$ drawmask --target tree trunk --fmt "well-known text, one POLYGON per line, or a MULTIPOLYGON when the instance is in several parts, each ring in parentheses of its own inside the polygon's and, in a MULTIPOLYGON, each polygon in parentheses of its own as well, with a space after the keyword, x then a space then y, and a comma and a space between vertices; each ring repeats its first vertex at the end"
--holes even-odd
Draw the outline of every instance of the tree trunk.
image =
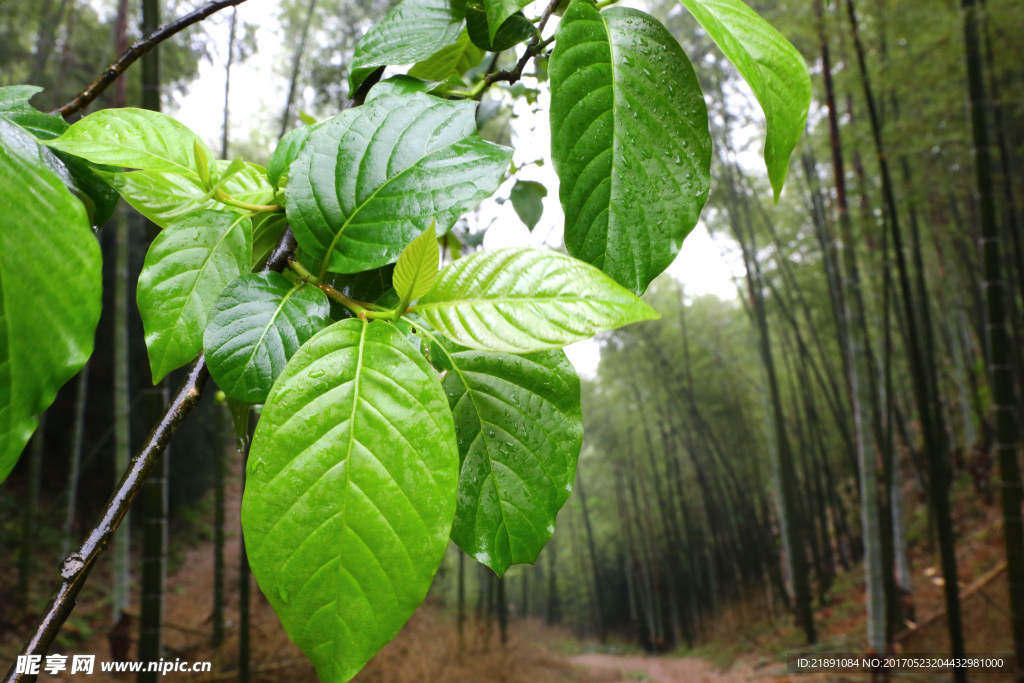
POLYGON ((497 615, 499 624, 500 642, 503 647, 507 646, 508 642, 508 603, 506 591, 506 580, 504 576, 497 579, 497 615))
MULTIPOLYGON (((214 567, 213 590, 212 629, 211 645, 216 648, 223 644, 225 624, 224 610, 225 600, 225 556, 224 552, 225 532, 225 484, 227 447, 215 448, 213 468, 214 506, 214 567)), ((231 418, 230 408, 223 402, 223 413, 230 422, 231 418)))
MULTIPOLYGON (((762 289, 762 277, 756 259, 756 245, 748 243, 735 208, 731 208, 729 214, 733 229, 742 248, 747 274, 748 291, 752 301, 755 327, 758 331, 760 357, 765 374, 769 397, 769 412, 777 455, 780 480, 781 511, 786 519, 785 531, 788 541, 797 620, 809 644, 816 642, 816 636, 805 546, 801 521, 798 510, 797 478, 789 438, 787 433, 781 395, 772 352, 769 330, 762 289)), ((733 207, 739 202, 730 170, 727 181, 733 207)))
MULTIPOLYGON (((143 532, 142 593, 138 655, 139 661, 158 661, 163 655, 164 592, 166 581, 168 531, 167 527, 168 507, 168 479, 171 450, 169 446, 159 458, 143 488, 143 532)), ((160 47, 156 46, 141 57, 142 109, 159 112, 161 108, 160 47)), ((160 27, 159 0, 143 0, 141 30, 143 37, 149 36, 160 27)), ((148 402, 153 415, 149 422, 155 423, 163 412, 169 397, 169 382, 165 379, 148 402)), ((138 677, 139 683, 155 683, 158 679, 157 672, 141 671, 138 677)), ((148 232, 155 232, 150 225, 148 232)))
POLYGON ((850 381, 854 416, 858 469, 860 473, 861 515, 863 533, 867 618, 867 646, 877 652, 884 652, 886 648, 886 604, 884 586, 884 574, 875 445, 870 410, 872 400, 867 351, 869 343, 863 297, 845 185, 845 172, 831 69, 828 41, 825 33, 822 0, 816 0, 815 9, 817 15, 823 67, 822 72, 826 93, 837 210, 840 228, 845 280, 844 285, 850 367, 850 381))
MULTIPOLYGON (((114 380, 114 485, 118 484, 130 458, 130 411, 128 315, 129 279, 128 267, 129 247, 129 230, 127 208, 124 204, 119 204, 115 213, 115 264, 113 370, 114 380)), ((127 514, 114 535, 112 555, 112 620, 115 625, 121 620, 122 612, 130 606, 130 514, 127 514)), ((121 54, 127 47, 127 22, 128 0, 120 0, 116 24, 117 53, 121 54)), ((124 79, 118 79, 115 92, 114 107, 125 107, 127 103, 124 79)))
POLYGON ((222 159, 227 159, 229 150, 229 99, 231 72, 234 56, 235 48, 237 17, 237 5, 233 10, 231 19, 228 49, 228 55, 225 70, 224 106, 223 117, 222 144, 222 159))
MULTIPOLYGON (((976 188, 982 235, 980 242, 984 270, 986 307, 988 322, 989 367, 993 408, 996 414, 996 447, 1000 470, 1004 535, 1007 558, 1007 572, 1015 652, 1018 662, 1024 662, 1024 526, 1021 509, 1024 494, 1017 458, 1017 436, 1013 379, 1011 372, 1009 340, 1006 330, 1004 293, 1001 270, 1000 253, 986 113, 986 96, 983 78, 977 23, 977 7, 974 0, 962 0, 963 22, 972 131, 972 151, 975 162, 976 188)), ((1018 680, 1024 680, 1024 668, 1018 667, 1018 680)))
POLYGON ((547 546, 546 554, 548 561, 548 590, 547 611, 546 620, 548 625, 553 625, 561 622, 561 608, 558 590, 557 573, 557 536, 553 535, 547 546))
MULTIPOLYGON (((893 185, 881 129, 881 124, 867 67, 865 51, 859 35, 858 21, 853 0, 847 0, 846 4, 856 50, 860 75, 867 103, 874 141, 882 178, 882 187, 897 264, 900 287, 904 308, 906 345, 929 471, 932 515, 938 532, 949 630, 953 657, 960 658, 964 656, 964 648, 955 549, 955 540, 949 501, 949 478, 946 464, 949 456, 949 445, 946 437, 941 409, 931 399, 930 386, 934 385, 927 372, 932 362, 925 358, 928 348, 921 338, 913 301, 913 294, 903 246, 893 185)), ((957 683, 966 682, 965 670, 958 669, 954 672, 957 683)))
POLYGON ((458 562, 457 604, 457 628, 459 647, 460 654, 465 648, 464 628, 465 624, 465 553, 460 548, 456 547, 458 562))
MULTIPOLYGON (((250 683, 250 602, 251 572, 248 560, 243 536, 239 544, 239 611, 238 676, 239 683, 250 683)), ((228 405, 232 415, 237 448, 241 457, 242 485, 244 490, 247 466, 247 460, 251 438, 250 419, 251 409, 248 404, 241 403, 228 399, 228 405)))
POLYGON ((602 644, 607 643, 607 627, 604 616, 605 598, 592 526, 590 520, 581 473, 577 469, 576 490, 579 494, 584 524, 587 535, 588 549, 594 576, 595 598, 595 611, 598 622, 599 637, 602 644))
POLYGON ((279 139, 284 137, 292 118, 292 110, 298 85, 302 59, 305 49, 312 19, 318 0, 310 0, 308 6, 300 40, 293 57, 291 77, 285 109, 283 114, 279 139))
POLYGON ((79 373, 74 410, 74 419, 72 433, 72 445, 69 461, 69 468, 67 492, 67 504, 62 537, 61 554, 62 558, 66 557, 72 546, 74 519, 77 506, 77 496, 79 483, 81 458, 84 440, 85 413, 88 391, 89 362, 87 362, 79 373))
POLYGON ((18 595, 23 610, 27 612, 31 606, 32 574, 34 570, 34 552, 38 545, 37 521, 39 508, 39 498, 46 419, 46 412, 40 415, 36 429, 31 442, 26 503, 23 511, 22 534, 18 571, 18 595))

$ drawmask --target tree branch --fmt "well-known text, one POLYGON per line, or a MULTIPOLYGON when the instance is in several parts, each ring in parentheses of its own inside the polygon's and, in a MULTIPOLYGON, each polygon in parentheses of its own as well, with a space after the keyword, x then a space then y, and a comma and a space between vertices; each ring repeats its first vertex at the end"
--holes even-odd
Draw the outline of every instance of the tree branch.
POLYGON ((117 80, 133 63, 160 43, 196 23, 224 8, 239 5, 247 0, 214 0, 175 21, 162 27, 148 36, 136 42, 113 64, 78 95, 53 113, 66 118, 84 109, 102 93, 106 88, 117 80))
POLYGON ((523 55, 517 63, 516 67, 512 69, 493 72, 493 68, 497 62, 498 54, 496 54, 487 73, 479 84, 474 88, 466 93, 471 99, 479 98, 493 83, 503 81, 513 84, 519 81, 526 66, 530 59, 542 53, 545 48, 554 40, 554 36, 542 41, 543 31, 550 17, 560 4, 562 0, 551 0, 539 19, 536 36, 532 39, 523 55))

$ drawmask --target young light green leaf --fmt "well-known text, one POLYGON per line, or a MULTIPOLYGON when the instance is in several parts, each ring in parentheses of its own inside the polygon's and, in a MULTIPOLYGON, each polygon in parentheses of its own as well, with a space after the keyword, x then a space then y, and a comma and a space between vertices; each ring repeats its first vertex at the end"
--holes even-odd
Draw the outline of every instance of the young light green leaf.
POLYGON ((203 339, 203 347, 211 376, 230 399, 251 404, 265 403, 272 386, 294 353, 311 337, 330 323, 328 299, 321 290, 311 285, 291 284, 280 273, 248 273, 233 280, 221 293, 210 312, 203 339))
POLYGON ((517 181, 510 193, 510 200, 515 211, 524 224, 532 231, 536 226, 543 213, 543 198, 547 196, 547 189, 543 184, 532 181, 517 181))
POLYGON ((557 40, 550 62, 552 159, 560 180, 559 193, 565 216, 565 244, 569 253, 600 268, 621 284, 639 295, 675 259, 687 234, 695 227, 710 187, 711 140, 705 102, 693 68, 679 44, 658 21, 641 11, 615 7, 600 13, 589 0, 573 0, 555 32, 557 40))
POLYGON ((346 683, 399 630, 423 600, 446 550, 455 508, 458 473, 458 450, 452 417, 437 374, 392 323, 350 319, 329 326, 306 343, 290 361, 271 392, 257 428, 248 463, 242 518, 246 547, 254 575, 292 641, 311 659, 323 683, 346 683))
POLYGON ((71 195, 43 158, 45 152, 27 132, 0 117, 0 206, 4 206, 4 218, 0 223, 0 482, 7 477, 35 429, 37 416, 50 406, 61 386, 83 366, 93 349, 93 340, 100 314, 102 282, 100 246, 91 231, 84 206, 71 195))
MULTIPOLYGON (((183 175, 175 173, 156 171, 134 171, 117 173, 96 172, 99 176, 113 188, 133 207, 160 227, 165 227, 185 214, 201 209, 242 212, 243 210, 206 197, 207 191, 197 175, 183 175)), ((266 204, 273 200, 274 193, 265 176, 253 165, 247 165, 244 169, 230 177, 223 187, 224 191, 234 199, 251 204, 266 204)), ((214 172, 222 172, 229 165, 224 161, 215 161, 213 167, 214 172)))
POLYGON ((356 46, 350 72, 350 91, 355 92, 370 73, 380 66, 412 64, 428 58, 443 48, 456 42, 463 30, 465 13, 465 0, 405 0, 392 9, 381 22, 374 25, 363 37, 356 46))
POLYGON ((810 77, 804 59, 789 41, 742 0, 681 0, 737 69, 749 85, 764 110, 767 126, 764 156, 776 203, 787 175, 790 158, 803 133, 812 93, 810 77))
POLYGON ((197 173, 204 187, 208 190, 212 187, 213 181, 210 170, 210 164, 209 159, 197 137, 193 142, 193 153, 197 168, 197 173))
POLYGON ((402 301, 408 303, 421 297, 429 291, 437 278, 440 254, 436 235, 433 224, 404 249, 396 264, 393 277, 393 285, 402 301))
POLYGON ((557 513, 570 497, 583 436, 583 426, 580 399, 580 380, 563 350, 517 355, 476 351, 435 339, 430 346, 430 359, 439 369, 448 370, 443 383, 453 413, 460 452, 459 501, 451 537, 467 553, 502 576, 511 564, 533 564, 554 531, 557 513))
POLYGON ((432 81, 442 81, 454 76, 462 76, 470 69, 480 64, 485 53, 472 43, 467 32, 464 29, 455 42, 442 48, 424 60, 417 63, 409 70, 408 75, 412 77, 432 81))
POLYGON ((486 14, 489 42, 493 43, 497 34, 499 29, 502 28, 507 19, 511 17, 528 5, 529 5, 531 0, 482 0, 486 14))
POLYGON ((292 167, 285 194, 288 219, 299 245, 315 259, 326 260, 332 272, 362 272, 394 261, 408 243, 435 222, 438 235, 447 231, 464 212, 472 209, 496 190, 511 158, 511 150, 484 141, 475 133, 475 102, 451 102, 419 93, 408 95, 383 95, 360 107, 344 111, 315 132, 292 167))
POLYGON ((171 117, 162 113, 132 108, 100 110, 78 121, 58 138, 47 143, 51 147, 83 158, 95 163, 143 170, 190 174, 197 174, 198 168, 194 154, 194 144, 199 143, 209 158, 213 156, 203 142, 188 128, 171 117))
POLYGON ((656 311, 593 266, 555 251, 526 249, 500 249, 478 252, 450 264, 442 270, 433 289, 413 308, 440 333, 455 343, 477 350, 517 353, 554 349, 588 338, 596 333, 635 322, 660 318, 656 311))
POLYGON ((519 11, 506 18, 493 35, 489 30, 487 15, 484 10, 469 6, 466 11, 466 18, 468 35, 475 46, 487 52, 499 52, 513 47, 534 37, 537 33, 534 24, 519 11))
POLYGON ((139 278, 137 300, 144 328, 153 381, 157 383, 169 372, 191 361, 202 349, 208 314, 224 287, 235 278, 250 270, 252 242, 250 218, 226 211, 198 210, 177 218, 160 233, 150 246, 139 278))

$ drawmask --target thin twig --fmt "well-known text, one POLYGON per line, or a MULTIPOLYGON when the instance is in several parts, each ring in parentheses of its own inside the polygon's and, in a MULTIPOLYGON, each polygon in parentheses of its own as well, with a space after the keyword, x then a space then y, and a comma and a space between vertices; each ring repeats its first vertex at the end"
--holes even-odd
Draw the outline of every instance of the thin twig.
POLYGON ((247 0, 216 0, 203 6, 173 22, 162 27, 148 36, 136 42, 122 54, 120 58, 98 77, 82 92, 60 108, 51 113, 60 115, 66 118, 84 109, 102 93, 106 88, 117 80, 135 61, 161 43, 179 32, 224 8, 239 5, 247 0))
MULTIPOLYGON (((487 73, 479 86, 471 91, 474 98, 479 96, 496 82, 503 81, 513 84, 519 81, 526 66, 532 58, 542 53, 545 48, 554 40, 554 36, 542 41, 542 34, 545 26, 551 15, 559 5, 562 0, 551 0, 541 16, 537 29, 537 35, 532 39, 523 55, 513 69, 487 73)), ((498 59, 495 54, 495 59, 491 66, 492 70, 498 59)))

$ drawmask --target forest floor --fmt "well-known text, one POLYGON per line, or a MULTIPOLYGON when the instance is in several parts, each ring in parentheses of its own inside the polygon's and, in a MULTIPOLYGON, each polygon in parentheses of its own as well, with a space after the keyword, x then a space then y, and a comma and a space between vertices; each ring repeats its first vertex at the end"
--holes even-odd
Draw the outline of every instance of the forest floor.
MULTIPOLYGON (((839 575, 825 603, 815 611, 820 644, 809 650, 789 617, 762 603, 725 607, 696 650, 651 657, 622 639, 611 647, 578 640, 568 629, 546 627, 539 619, 512 620, 506 647, 499 644, 497 627, 469 622, 461 644, 452 619, 429 598, 392 643, 385 647, 354 680, 358 683, 744 683, 752 681, 819 683, 852 683, 869 680, 865 675, 804 675, 788 678, 784 664, 786 652, 855 652, 864 650, 864 582, 859 568, 839 575)), ((168 659, 213 662, 212 674, 168 674, 167 680, 199 682, 228 681, 237 678, 237 637, 240 476, 235 471, 228 490, 227 578, 226 639, 220 649, 209 646, 213 554, 211 540, 201 537, 177 546, 166 598, 165 635, 168 659)), ((961 486, 957 520, 959 565, 967 650, 972 653, 1007 652, 1011 650, 1000 518, 996 507, 968 502, 974 498, 961 486)), ((930 543, 920 541, 912 549, 915 623, 899 636, 898 651, 910 653, 948 653, 941 575, 930 543)), ((251 613, 253 679, 264 683, 317 681, 311 665, 286 636, 268 602, 254 586, 251 613)), ((51 654, 95 654, 97 662, 111 661, 109 599, 103 586, 109 585, 108 561, 102 557, 51 654)), ((30 621, 7 621, 2 614, 12 603, 13 574, 0 577, 0 674, 11 664, 30 621)), ((42 572, 37 580, 35 610, 41 610, 52 575, 42 572)), ((91 681, 134 681, 132 674, 100 673, 98 664, 91 681)), ((911 517, 912 534, 927 539, 927 518, 911 517)), ((135 659, 135 643, 130 637, 123 642, 128 659, 135 659)), ((916 675, 895 678, 920 683, 942 679, 916 675)), ((77 680, 78 676, 42 676, 40 681, 77 680)), ((47 558, 45 567, 54 567, 54 558, 47 558)), ((971 678, 975 680, 997 680, 1001 677, 971 678)))

